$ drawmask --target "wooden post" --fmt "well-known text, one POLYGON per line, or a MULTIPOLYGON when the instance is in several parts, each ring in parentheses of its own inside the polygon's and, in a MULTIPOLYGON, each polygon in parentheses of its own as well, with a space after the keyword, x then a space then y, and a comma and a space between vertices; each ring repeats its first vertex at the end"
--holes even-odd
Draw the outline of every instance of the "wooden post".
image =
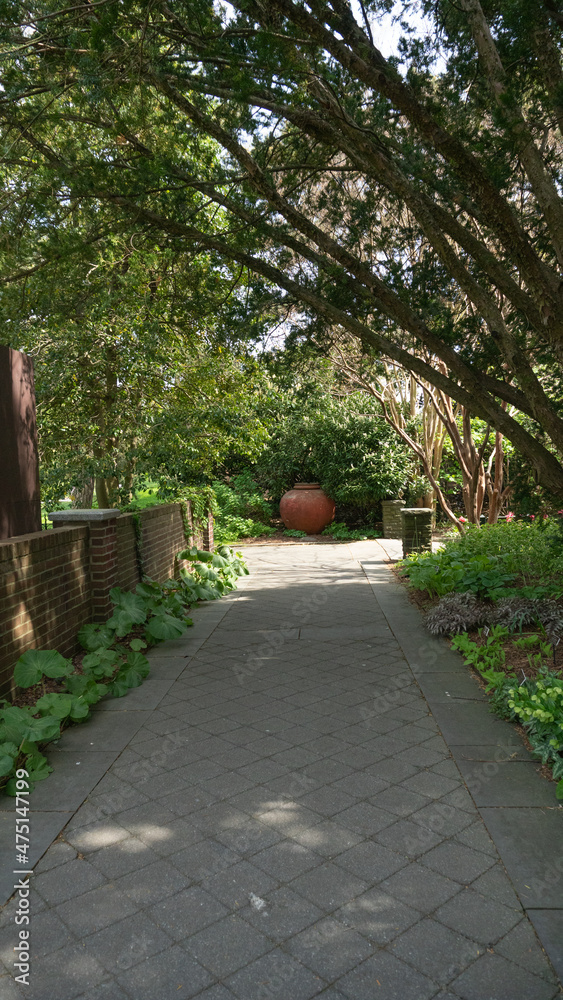
POLYGON ((41 531, 41 517, 35 400, 32 358, 5 345, 0 348, 0 539, 41 531))

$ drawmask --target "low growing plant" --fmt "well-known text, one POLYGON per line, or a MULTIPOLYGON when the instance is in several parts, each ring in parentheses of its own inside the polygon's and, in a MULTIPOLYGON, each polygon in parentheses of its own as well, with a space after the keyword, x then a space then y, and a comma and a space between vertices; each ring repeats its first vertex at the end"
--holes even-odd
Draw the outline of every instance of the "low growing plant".
POLYGON ((427 613, 425 621, 428 630, 435 635, 450 635, 468 631, 480 626, 502 625, 511 633, 522 630, 525 625, 539 626, 552 643, 557 643, 563 635, 563 609, 559 603, 550 599, 532 599, 520 597, 507 597, 495 602, 479 600, 476 595, 469 592, 464 593, 450 592, 440 599, 437 605, 427 613))
POLYGON ((474 593, 468 592, 463 593, 451 592, 442 597, 437 605, 428 611, 425 618, 426 627, 434 635, 448 635, 462 633, 488 623, 488 617, 490 613, 490 606, 478 599, 474 593))
POLYGON ((505 664, 506 656, 503 644, 509 633, 503 626, 497 625, 492 628, 483 644, 472 641, 467 634, 456 636, 452 642, 453 647, 463 654, 465 662, 476 669, 486 682, 486 691, 492 695, 491 704, 497 715, 519 723, 525 728, 533 753, 552 769, 553 777, 557 780, 556 797, 563 800, 563 677, 548 670, 547 662, 552 650, 551 644, 536 634, 522 637, 514 642, 518 649, 538 650, 528 654, 529 664, 538 671, 536 678, 525 678, 519 684, 515 673, 505 664))
POLYGON ((322 534, 331 537, 336 540, 363 540, 381 538, 381 531, 373 528, 349 529, 344 522, 334 522, 323 530, 322 534))
POLYGON ((213 492, 214 532, 216 541, 222 544, 234 542, 243 537, 256 537, 274 534, 276 529, 269 524, 272 513, 272 506, 264 497, 263 492, 253 478, 249 470, 245 470, 228 483, 217 480, 213 482, 213 492))
POLYGON ((470 592, 482 598, 493 598, 503 593, 503 588, 515 579, 515 574, 506 570, 506 561, 502 555, 488 555, 484 553, 467 553, 450 543, 447 547, 437 552, 414 553, 399 563, 400 567, 413 587, 440 597, 452 591, 461 592, 470 592))
POLYGON ((401 564, 412 585, 441 597, 451 591, 470 591, 492 600, 512 596, 533 599, 558 598, 562 596, 563 557, 561 553, 561 526, 558 518, 543 518, 529 524, 515 521, 491 525, 470 526, 463 536, 449 538, 437 553, 413 554, 401 564))
POLYGON ((181 580, 184 593, 190 601, 199 600, 205 601, 218 599, 230 591, 236 588, 237 579, 243 575, 248 575, 248 570, 240 552, 235 554, 228 546, 221 546, 213 553, 200 550, 194 546, 179 553, 178 559, 187 561, 191 564, 189 570, 181 569, 181 580))

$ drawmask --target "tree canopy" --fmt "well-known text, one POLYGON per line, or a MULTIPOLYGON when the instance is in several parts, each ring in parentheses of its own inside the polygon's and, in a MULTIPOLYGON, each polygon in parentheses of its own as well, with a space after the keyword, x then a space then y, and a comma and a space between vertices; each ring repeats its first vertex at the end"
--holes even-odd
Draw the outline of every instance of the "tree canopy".
POLYGON ((326 334, 338 327, 359 338, 365 350, 388 358, 427 380, 508 437, 531 463, 541 484, 563 495, 563 429, 561 367, 563 352, 563 236, 562 171, 563 73, 560 56, 563 16, 560 0, 481 0, 421 0, 431 31, 406 29, 398 57, 385 59, 378 47, 378 29, 388 0, 366 0, 357 7, 343 0, 242 0, 226 6, 198 0, 140 2, 100 0, 63 6, 54 0, 2 4, 3 88, 0 103, 4 181, 2 236, 5 281, 21 285, 39 269, 82 257, 116 233, 129 240, 144 239, 189 267, 204 253, 213 264, 255 275, 253 304, 276 302, 280 322, 326 334))

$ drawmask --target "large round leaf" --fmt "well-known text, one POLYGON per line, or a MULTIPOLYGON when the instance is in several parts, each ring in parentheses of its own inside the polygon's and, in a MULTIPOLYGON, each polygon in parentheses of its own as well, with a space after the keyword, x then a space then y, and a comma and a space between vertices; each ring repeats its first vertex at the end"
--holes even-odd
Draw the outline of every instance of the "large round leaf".
POLYGON ((127 667, 137 670, 145 678, 149 673, 149 662, 147 658, 137 650, 129 653, 126 663, 127 667))
POLYGON ((30 709, 16 706, 10 706, 0 710, 0 738, 4 741, 8 741, 20 746, 26 735, 32 716, 30 709))
POLYGON ((75 696, 72 700, 72 705, 70 714, 70 718, 74 721, 80 721, 86 719, 90 714, 90 708, 88 702, 84 696, 75 696))
POLYGON ((0 755, 0 777, 4 777, 10 774, 13 769, 14 765, 14 758, 8 755, 0 755))
POLYGON ((74 669, 72 663, 55 650, 29 650, 19 658, 14 671, 14 680, 17 686, 27 688, 39 682, 43 676, 54 678, 68 676, 74 669))
POLYGON ((78 633, 78 640, 84 649, 92 652, 102 647, 106 648, 111 645, 114 640, 114 632, 105 625, 98 625, 94 623, 90 623, 83 626, 78 633))
POLYGON ((112 601, 118 609, 126 613, 129 619, 135 624, 142 624, 146 619, 146 600, 143 596, 129 592, 123 592, 118 588, 113 588, 110 592, 110 597, 112 601))
POLYGON ((83 668, 88 671, 99 667, 109 674, 119 659, 119 653, 115 650, 101 648, 84 656, 82 663, 83 668))
POLYGON ((37 701, 36 707, 42 716, 53 716, 59 720, 65 719, 70 715, 73 703, 73 699, 71 695, 62 693, 50 692, 37 701))
POLYGON ((28 741, 36 743, 46 742, 55 738, 60 734, 60 721, 50 715, 37 719, 31 719, 25 736, 28 741))
POLYGON ((150 638, 157 641, 161 641, 176 638, 182 635, 186 628, 185 624, 172 616, 165 614, 160 614, 152 617, 147 625, 146 632, 150 638))

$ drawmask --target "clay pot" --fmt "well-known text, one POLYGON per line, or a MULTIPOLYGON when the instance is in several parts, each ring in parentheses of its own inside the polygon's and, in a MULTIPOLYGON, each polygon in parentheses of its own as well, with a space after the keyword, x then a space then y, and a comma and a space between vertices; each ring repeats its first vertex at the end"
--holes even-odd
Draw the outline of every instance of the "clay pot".
POLYGON ((305 531, 309 534, 318 534, 333 520, 335 511, 335 504, 324 492, 317 483, 297 483, 292 489, 285 493, 280 502, 280 514, 286 528, 305 531))

